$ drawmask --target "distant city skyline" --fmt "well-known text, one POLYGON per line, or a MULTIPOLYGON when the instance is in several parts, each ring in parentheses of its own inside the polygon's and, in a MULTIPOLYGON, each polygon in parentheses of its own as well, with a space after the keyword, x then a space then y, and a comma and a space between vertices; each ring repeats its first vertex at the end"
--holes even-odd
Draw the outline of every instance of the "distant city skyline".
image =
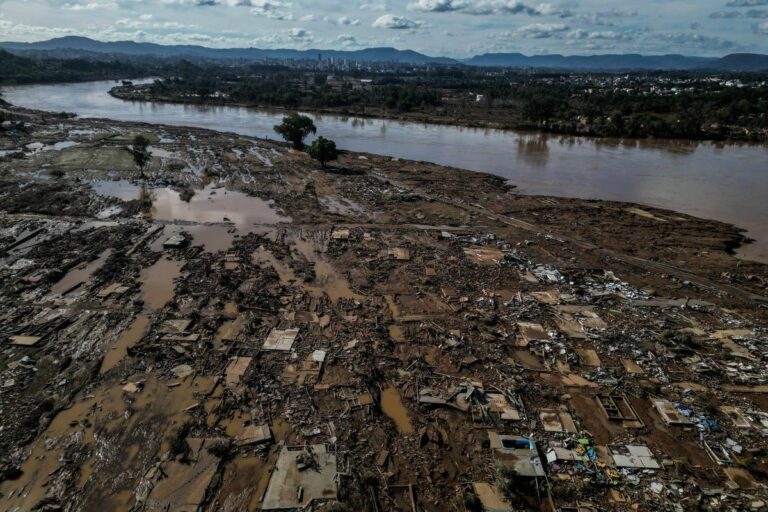
POLYGON ((384 46, 409 49, 435 56, 464 57, 488 52, 555 53, 579 55, 611 53, 680 54, 714 56, 737 52, 768 53, 768 0, 657 0, 635 1, 584 0, 540 3, 522 0, 365 0, 357 1, 249 0, 0 0, 0 39, 7 41, 35 41, 71 35, 85 36, 104 41, 129 40, 167 44, 192 44, 222 48, 228 47, 354 49, 384 46))

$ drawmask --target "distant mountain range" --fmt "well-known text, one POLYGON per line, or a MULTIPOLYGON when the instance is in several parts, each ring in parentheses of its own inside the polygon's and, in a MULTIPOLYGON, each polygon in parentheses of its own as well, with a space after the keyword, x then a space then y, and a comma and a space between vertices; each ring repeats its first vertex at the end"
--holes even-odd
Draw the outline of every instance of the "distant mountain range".
POLYGON ((719 58, 695 57, 680 55, 662 55, 648 56, 636 54, 617 54, 582 56, 547 55, 529 56, 518 53, 496 53, 479 55, 468 59, 453 59, 445 57, 433 57, 410 50, 401 50, 385 47, 349 51, 312 49, 308 50, 242 48, 218 49, 192 45, 165 45, 128 41, 102 42, 83 37, 70 36, 32 43, 0 42, 0 48, 19 54, 44 55, 60 57, 71 56, 105 55, 141 57, 178 58, 197 58, 221 60, 258 60, 271 59, 278 60, 327 58, 344 59, 357 62, 392 62, 421 65, 428 64, 459 64, 488 67, 542 68, 568 70, 604 70, 609 71, 632 70, 704 70, 708 69, 722 71, 768 71, 768 55, 756 54, 732 54, 719 58))

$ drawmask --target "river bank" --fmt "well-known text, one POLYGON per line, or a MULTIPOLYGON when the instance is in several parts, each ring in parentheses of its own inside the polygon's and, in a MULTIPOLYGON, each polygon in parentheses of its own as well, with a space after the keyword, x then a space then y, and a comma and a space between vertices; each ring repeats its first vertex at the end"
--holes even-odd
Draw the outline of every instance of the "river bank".
MULTIPOLYGON (((605 138, 623 138, 629 135, 615 132, 604 132, 597 128, 584 123, 576 123, 560 121, 533 123, 529 121, 513 120, 510 114, 499 108, 492 109, 451 106, 406 112, 400 112, 390 109, 372 106, 352 107, 303 107, 288 108, 280 106, 235 101, 220 97, 205 98, 182 96, 165 96, 153 94, 143 85, 115 86, 108 91, 110 95, 121 100, 173 104, 181 104, 203 106, 227 106, 278 112, 302 111, 317 115, 328 115, 354 117, 364 119, 385 119, 395 121, 459 127, 533 133, 562 136, 605 138)), ((759 144, 764 146, 768 141, 768 130, 759 133, 733 132, 727 134, 717 131, 702 134, 701 137, 691 138, 690 134, 678 137, 667 137, 667 140, 694 140, 698 142, 718 142, 730 144, 759 144)), ((638 139, 654 140, 653 135, 638 139)))

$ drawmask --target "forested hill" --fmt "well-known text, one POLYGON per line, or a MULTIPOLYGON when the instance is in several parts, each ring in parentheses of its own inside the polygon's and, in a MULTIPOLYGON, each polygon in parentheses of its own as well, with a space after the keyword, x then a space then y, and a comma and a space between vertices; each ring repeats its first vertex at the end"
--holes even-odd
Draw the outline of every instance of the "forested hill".
POLYGON ((342 60, 353 62, 371 62, 422 65, 433 64, 493 67, 528 68, 590 71, 655 70, 713 70, 739 72, 744 71, 768 71, 768 55, 754 54, 733 54, 722 57, 701 57, 672 54, 668 55, 613 54, 601 55, 524 55, 520 53, 496 53, 479 55, 466 59, 430 56, 411 50, 385 47, 354 50, 312 49, 212 48, 195 45, 164 45, 146 42, 124 41, 103 42, 76 35, 42 41, 29 43, 13 42, 0 42, 0 47, 25 56, 52 57, 82 56, 90 54, 108 58, 124 59, 139 57, 229 61, 273 61, 302 60, 313 61, 319 58, 342 60))

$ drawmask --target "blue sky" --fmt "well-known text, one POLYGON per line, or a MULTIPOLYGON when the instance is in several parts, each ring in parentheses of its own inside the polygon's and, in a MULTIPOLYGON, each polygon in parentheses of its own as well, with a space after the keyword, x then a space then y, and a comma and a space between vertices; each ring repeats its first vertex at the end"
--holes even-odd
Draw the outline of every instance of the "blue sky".
POLYGON ((437 55, 460 57, 489 52, 589 54, 634 52, 646 54, 679 53, 691 55, 721 55, 740 51, 768 53, 768 0, 569 0, 546 2, 521 0, 0 0, 0 40, 33 41, 68 35, 82 35, 101 40, 133 40, 172 44, 196 44, 214 47, 311 48, 356 49, 375 46, 391 46, 437 55))

